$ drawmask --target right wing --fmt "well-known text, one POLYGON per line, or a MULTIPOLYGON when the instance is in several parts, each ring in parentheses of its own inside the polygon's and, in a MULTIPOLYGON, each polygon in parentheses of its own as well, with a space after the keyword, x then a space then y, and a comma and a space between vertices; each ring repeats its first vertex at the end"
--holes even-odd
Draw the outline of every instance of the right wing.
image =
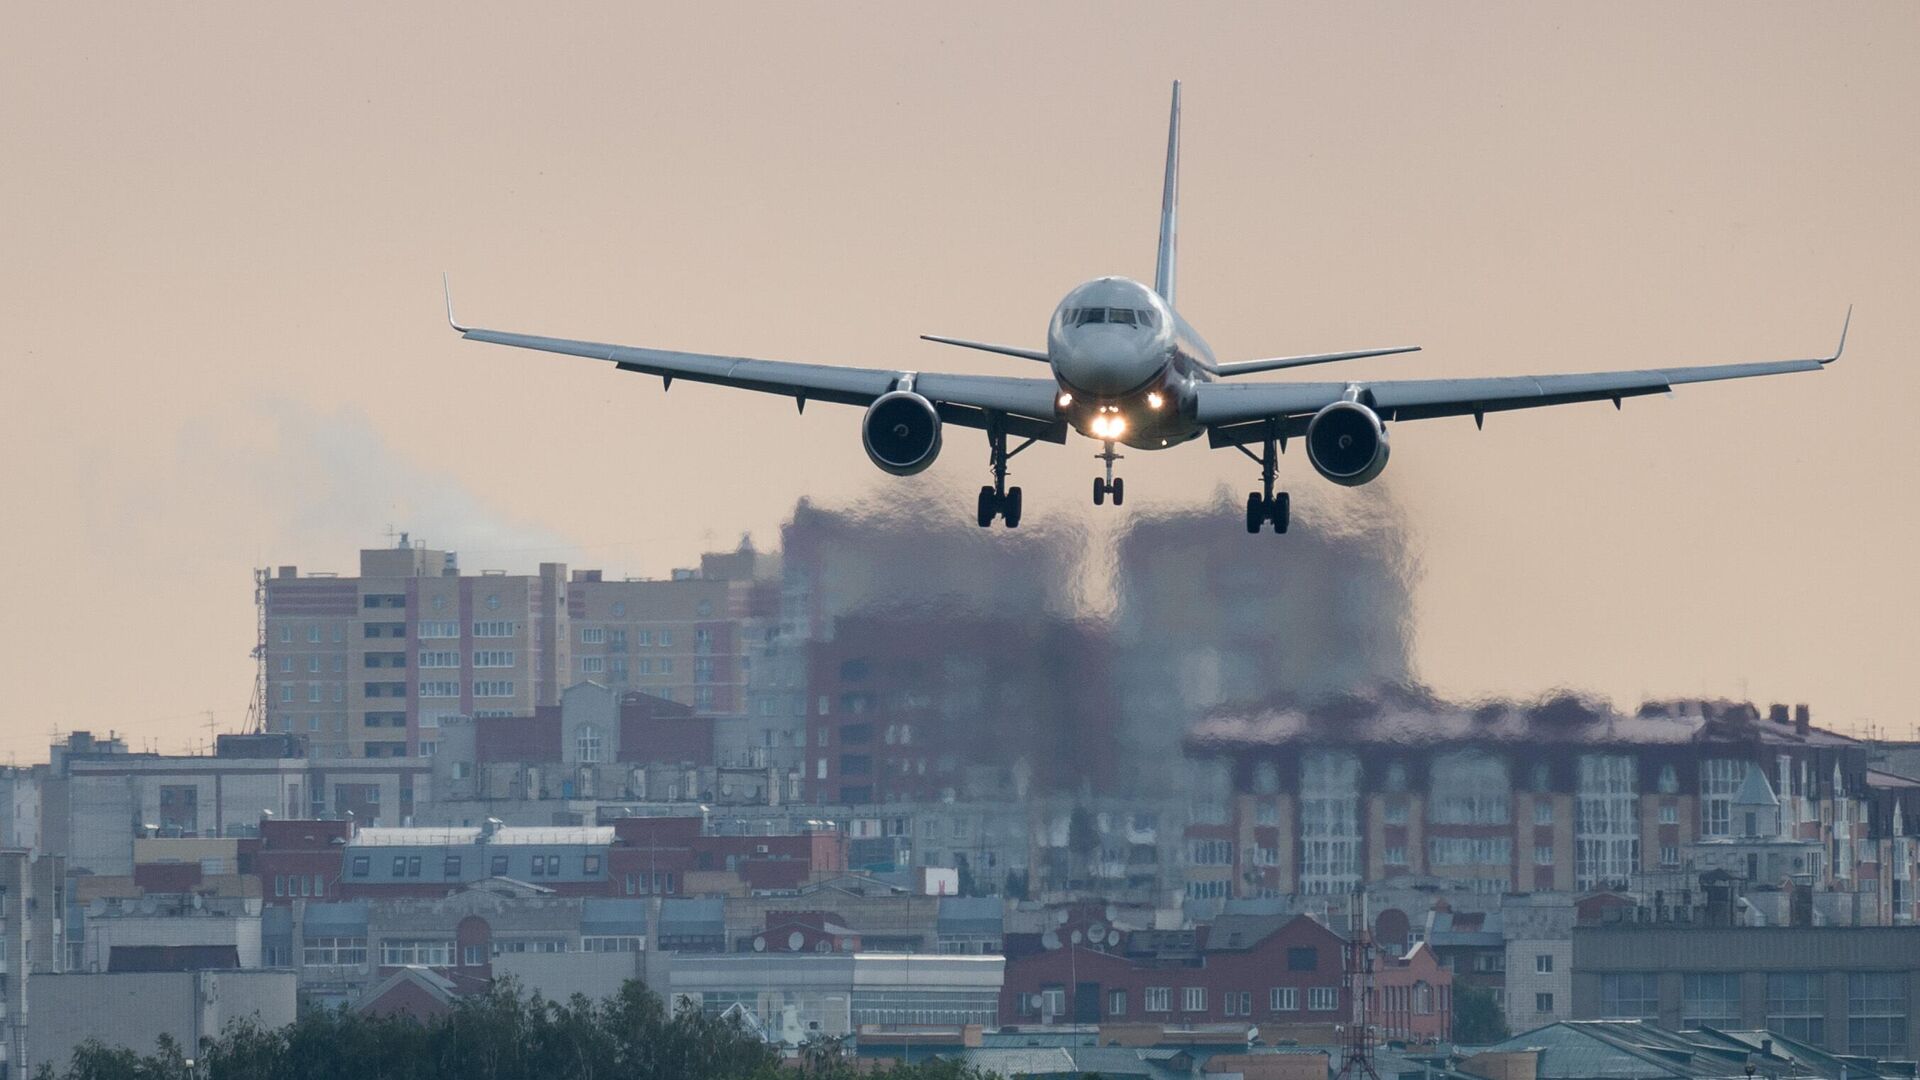
POLYGON ((962 426, 985 428, 997 422, 1010 435, 1064 443, 1068 426, 1055 415, 1056 382, 1048 379, 949 374, 848 367, 682 352, 566 339, 467 327, 454 320, 449 298, 448 321, 465 339, 612 362, 618 370, 658 376, 669 386, 676 378, 793 397, 802 407, 810 399, 862 406, 910 382, 913 390, 935 403, 943 420, 962 426))
POLYGON ((1558 375, 1447 379, 1420 379, 1338 382, 1297 382, 1207 383, 1199 386, 1198 420, 1208 427, 1209 443, 1217 448, 1262 440, 1270 428, 1281 438, 1303 434, 1314 413, 1352 393, 1388 421, 1471 415, 1479 419, 1484 413, 1592 401, 1613 401, 1617 406, 1624 398, 1662 393, 1682 384, 1820 370, 1838 358, 1844 347, 1847 328, 1843 323, 1839 346, 1832 356, 1805 359, 1558 375))

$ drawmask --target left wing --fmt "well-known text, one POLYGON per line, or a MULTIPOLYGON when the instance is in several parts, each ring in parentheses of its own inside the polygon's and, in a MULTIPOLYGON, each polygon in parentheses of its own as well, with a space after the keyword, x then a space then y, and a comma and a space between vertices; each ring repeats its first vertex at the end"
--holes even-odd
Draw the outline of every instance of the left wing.
POLYGON ((1209 445, 1220 447, 1259 441, 1276 422, 1278 437, 1302 435, 1315 412, 1352 394, 1388 421, 1467 415, 1589 401, 1620 402, 1623 398, 1668 392, 1674 385, 1818 370, 1838 359, 1844 347, 1847 327, 1844 322, 1839 345, 1832 356, 1794 360, 1544 376, 1332 382, 1206 383, 1198 386, 1197 419, 1209 429, 1209 445))
POLYGON ((866 407, 883 394, 908 385, 935 404, 943 420, 957 425, 984 428, 997 422, 1009 435, 1064 443, 1067 425, 1056 417, 1055 399, 1057 384, 1051 379, 948 374, 836 366, 673 351, 599 343, 467 327, 454 320, 449 299, 448 321, 465 339, 612 362, 618 370, 658 376, 669 386, 676 378, 793 397, 802 407, 811 399, 866 407))

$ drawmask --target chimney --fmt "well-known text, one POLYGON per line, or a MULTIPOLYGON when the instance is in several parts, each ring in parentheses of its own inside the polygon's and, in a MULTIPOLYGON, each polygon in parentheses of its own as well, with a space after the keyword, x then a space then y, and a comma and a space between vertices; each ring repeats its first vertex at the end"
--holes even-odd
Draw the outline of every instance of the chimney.
POLYGON ((1810 706, 1803 703, 1794 705, 1794 726, 1796 734, 1803 736, 1809 735, 1810 729, 1810 706))
POLYGON ((1787 705, 1777 703, 1771 705, 1769 709, 1769 720, 1783 727, 1789 723, 1789 709, 1787 705))

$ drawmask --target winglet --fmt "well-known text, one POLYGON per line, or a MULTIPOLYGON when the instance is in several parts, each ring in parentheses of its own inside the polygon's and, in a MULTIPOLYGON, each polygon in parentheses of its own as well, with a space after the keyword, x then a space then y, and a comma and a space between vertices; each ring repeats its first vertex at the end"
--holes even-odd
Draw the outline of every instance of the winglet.
POLYGON ((1849 305, 1846 316, 1843 322, 1843 328, 1835 352, 1830 356, 1819 361, 1823 365, 1828 365, 1838 360, 1844 350, 1845 343, 1851 315, 1852 305, 1849 305))
POLYGON ((456 321, 450 295, 450 287, 447 274, 443 271, 443 295, 445 299, 446 314, 449 325, 455 330, 463 334, 467 333, 472 328, 462 325, 456 321))

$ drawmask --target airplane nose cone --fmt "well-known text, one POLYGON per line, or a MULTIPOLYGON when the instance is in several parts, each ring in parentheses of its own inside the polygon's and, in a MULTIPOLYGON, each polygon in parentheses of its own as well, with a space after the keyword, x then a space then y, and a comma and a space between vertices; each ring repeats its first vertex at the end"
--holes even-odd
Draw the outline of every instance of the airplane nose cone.
POLYGON ((1164 358, 1150 335, 1142 335, 1130 328, 1082 327, 1076 332, 1057 364, 1058 376, 1073 390, 1087 396, 1113 396, 1136 390, 1157 375, 1163 366, 1164 358))

